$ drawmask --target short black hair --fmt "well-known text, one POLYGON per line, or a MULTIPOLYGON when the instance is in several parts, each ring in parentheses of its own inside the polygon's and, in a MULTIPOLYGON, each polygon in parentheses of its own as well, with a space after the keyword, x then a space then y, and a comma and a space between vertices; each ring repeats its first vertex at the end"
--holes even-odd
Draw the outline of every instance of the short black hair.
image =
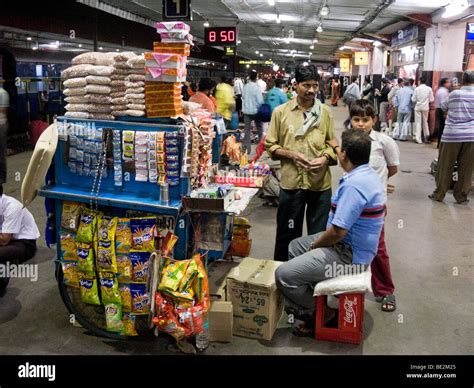
POLYGON ((439 82, 439 87, 443 87, 449 80, 449 78, 441 78, 439 82))
POLYGON ((3 194, 3 186, 4 185, 0 184, 0 198, 3 194))
POLYGON ((257 80, 257 71, 253 70, 249 72, 249 79, 254 82, 257 80))
POLYGON ((280 78, 276 79, 275 80, 275 86, 279 88, 280 88, 285 84, 285 80, 280 78))
POLYGON ((345 151, 346 154, 351 163, 355 166, 358 166, 369 163, 371 148, 371 140, 368 134, 362 131, 354 129, 347 129, 342 133, 341 140, 341 151, 345 151))
POLYGON ((403 83, 404 86, 410 86, 411 85, 410 80, 405 79, 403 83))
POLYGON ((358 80, 358 76, 351 76, 351 83, 353 83, 358 80))
POLYGON ((474 71, 465 71, 463 74, 463 85, 470 84, 474 84, 474 71))
POLYGON ((207 90, 211 90, 216 86, 216 82, 210 78, 201 78, 199 82, 198 88, 200 92, 207 90))
POLYGON ((403 84, 404 81, 403 78, 398 78, 397 82, 399 85, 403 84))
POLYGON ((420 83, 425 84, 426 84, 427 80, 427 79, 426 75, 424 75, 420 77, 420 83))
POLYGON ((364 117, 366 116, 374 118, 376 117, 375 109, 372 103, 368 100, 363 99, 359 99, 351 103, 350 108, 350 116, 351 118, 355 116, 364 117))
POLYGON ((296 68, 295 75, 295 79, 297 83, 300 83, 305 81, 314 80, 319 82, 320 80, 320 76, 318 72, 316 67, 313 65, 304 66, 299 64, 296 68))
POLYGON ((412 78, 411 78, 407 81, 409 81, 409 85, 413 85, 415 82, 416 81, 412 78))

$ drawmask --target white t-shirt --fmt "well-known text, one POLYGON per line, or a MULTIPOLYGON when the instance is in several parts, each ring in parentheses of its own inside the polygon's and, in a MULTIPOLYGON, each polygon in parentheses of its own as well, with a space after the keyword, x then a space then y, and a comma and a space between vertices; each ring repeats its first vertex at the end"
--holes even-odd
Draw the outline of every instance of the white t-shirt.
POLYGON ((265 93, 267 89, 267 85, 265 81, 261 79, 259 79, 258 78, 257 83, 260 88, 263 94, 264 93, 265 93))
POLYGON ((433 93, 431 87, 424 84, 422 84, 415 89, 412 98, 412 102, 416 103, 415 110, 420 111, 425 111, 429 110, 429 103, 433 102, 434 98, 433 93))
MULTIPOLYGON (((9 106, 9 94, 0 85, 0 108, 8 108, 9 106)), ((0 112, 0 125, 5 125, 7 122, 7 115, 4 113, 0 112)))
POLYGON ((0 227, 1 233, 8 234, 12 234, 12 240, 21 240, 19 239, 36 240, 41 236, 32 214, 25 208, 24 209, 20 202, 14 198, 3 194, 0 199, 0 227))
POLYGON ((379 132, 372 130, 370 134, 371 141, 371 150, 369 164, 377 173, 381 179, 385 192, 385 198, 387 195, 388 173, 388 166, 400 166, 400 154, 398 146, 394 140, 389 136, 379 132))

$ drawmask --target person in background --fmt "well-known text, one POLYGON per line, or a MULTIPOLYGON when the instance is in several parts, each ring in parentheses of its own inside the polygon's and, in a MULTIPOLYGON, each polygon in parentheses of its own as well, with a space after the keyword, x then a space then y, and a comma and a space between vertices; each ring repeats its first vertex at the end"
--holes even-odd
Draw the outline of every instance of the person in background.
POLYGON ((442 137, 439 152, 439 160, 437 168, 436 181, 436 188, 429 198, 435 201, 442 202, 453 180, 453 172, 457 162, 457 169, 458 177, 454 184, 453 195, 458 204, 466 204, 469 202, 468 197, 471 186, 471 182, 474 163, 474 71, 465 71, 463 75, 463 86, 458 90, 454 90, 443 102, 441 106, 443 110, 448 112, 442 137))
POLYGON ((257 72, 253 69, 249 75, 249 82, 244 86, 242 99, 243 105, 243 111, 245 127, 242 151, 247 151, 249 155, 251 152, 251 124, 253 120, 257 128, 258 136, 260 141, 263 135, 263 124, 257 118, 257 113, 260 106, 264 101, 261 89, 257 83, 257 72))
POLYGON ((225 122, 227 129, 232 117, 232 113, 235 109, 235 101, 233 87, 231 84, 233 80, 224 76, 223 76, 220 83, 216 86, 216 91, 215 96, 217 104, 217 111, 223 118, 225 122))
POLYGON ((267 89, 267 81, 266 83, 263 79, 259 77, 257 80, 257 83, 261 90, 262 95, 264 95, 266 93, 267 89))
POLYGON ((451 81, 447 78, 442 78, 439 82, 439 87, 436 93, 435 99, 436 119, 436 127, 437 131, 438 141, 437 147, 439 148, 445 124, 445 113, 442 108, 442 104, 447 97, 448 97, 451 86, 451 81))
POLYGON ((244 83, 240 77, 236 77, 234 80, 234 93, 236 101, 236 110, 238 114, 240 120, 242 117, 242 99, 244 83))
MULTIPOLYGON (((5 264, 8 262, 15 264, 22 263, 32 258, 36 252, 36 241, 40 236, 38 228, 32 215, 19 201, 12 197, 3 194, 3 186, 0 184, 0 264, 5 264)), ((2 291, 8 286, 9 278, 0 278, 0 291, 2 291)))
POLYGON ((415 88, 415 79, 411 78, 409 78, 409 86, 414 92, 415 88))
POLYGON ((331 102, 332 106, 337 106, 340 96, 340 85, 341 87, 340 81, 338 77, 334 77, 333 81, 332 79, 331 89, 331 93, 332 97, 331 102))
POLYGON ((297 88, 297 83, 295 79, 293 78, 291 81, 291 88, 292 98, 296 98, 298 95, 296 90, 297 88))
POLYGON ((270 105, 271 111, 272 113, 276 107, 285 103, 289 100, 288 99, 286 95, 283 91, 282 88, 285 83, 286 82, 282 79, 277 79, 275 81, 274 80, 275 86, 269 90, 267 94, 265 99, 266 103, 270 105))
POLYGON ((47 129, 49 125, 47 121, 42 120, 41 116, 37 114, 33 115, 29 126, 29 130, 31 142, 33 146, 35 146, 39 138, 43 132, 47 129))
POLYGON ((7 142, 8 124, 8 120, 7 115, 9 107, 9 95, 7 91, 3 88, 3 84, 0 82, 0 185, 6 183, 7 174, 6 155, 7 142))
POLYGON ((269 165, 272 174, 268 178, 268 179, 262 188, 262 196, 267 200, 263 204, 263 206, 272 207, 278 207, 278 201, 280 194, 281 168, 281 162, 278 160, 273 160, 269 155, 265 148, 266 133, 263 137, 256 149, 256 154, 254 158, 253 157, 253 162, 257 162, 269 165))
POLYGON ((381 124, 381 132, 385 132, 387 127, 388 127, 387 121, 388 103, 388 95, 391 89, 390 86, 391 85, 389 80, 383 77, 382 82, 382 89, 381 89, 378 101, 379 103, 379 116, 381 124))
MULTIPOLYGON (((373 129, 377 119, 373 105, 368 100, 357 100, 351 106, 351 122, 352 128, 363 131, 369 135, 371 142, 371 147, 369 164, 380 177, 384 191, 385 203, 387 198, 388 179, 397 173, 400 162, 400 153, 396 142, 388 136, 373 129)), ((377 254, 371 264, 372 280, 372 287, 374 295, 381 303, 381 310, 387 312, 393 312, 396 308, 396 302, 394 294, 395 287, 392 278, 388 254, 384 238, 384 227, 382 227, 377 250, 377 254)), ((335 138, 330 144, 334 149, 338 144, 335 138)))
POLYGON ((415 139, 418 144, 422 144, 422 131, 424 136, 424 143, 430 143, 429 139, 430 135, 429 127, 428 123, 429 109, 429 104, 434 101, 433 91, 430 87, 426 85, 426 76, 422 76, 420 79, 420 85, 413 91, 412 101, 415 105, 414 109, 415 115, 415 139))
MULTIPOLYGON (((397 119, 398 114, 398 110, 396 106, 394 105, 394 101, 396 94, 403 86, 403 80, 402 78, 398 78, 397 83, 391 87, 391 89, 387 97, 388 97, 389 107, 390 112, 391 120, 389 118, 389 132, 388 130, 389 135, 392 135, 392 131, 394 131, 394 124, 396 128, 399 125, 397 119)), ((397 132, 399 132, 399 129, 396 129, 397 132)))
POLYGON ((211 113, 215 113, 215 107, 212 101, 209 96, 211 95, 216 85, 215 81, 209 78, 201 78, 198 85, 198 91, 194 95, 189 98, 189 102, 193 102, 196 103, 201 104, 202 108, 206 110, 211 113))
POLYGON ((394 105, 397 109, 398 113, 397 124, 393 132, 392 137, 393 139, 403 141, 408 141, 408 135, 411 123, 412 103, 413 90, 410 87, 409 81, 405 80, 402 88, 398 90, 394 98, 394 105))
MULTIPOLYGON (((342 100, 348 107, 350 113, 350 105, 352 102, 361 98, 361 96, 359 88, 359 81, 357 76, 353 76, 352 79, 352 83, 347 87, 345 91, 342 100)), ((349 118, 345 120, 344 124, 343 124, 345 128, 348 128, 350 124, 350 115, 349 118)))
POLYGON ((325 229, 331 203, 331 173, 328 167, 337 163, 334 151, 326 142, 334 138, 334 123, 332 113, 330 108, 315 98, 318 91, 320 77, 314 65, 296 67, 296 85, 298 97, 276 108, 273 112, 265 144, 267 151, 272 159, 281 161, 281 186, 277 216, 277 225, 274 260, 279 261, 288 261, 288 245, 292 240, 301 236, 303 231, 303 223, 306 212, 306 218, 308 234, 315 234, 325 229))
POLYGON ((362 89, 362 98, 363 98, 372 102, 373 100, 374 93, 372 85, 370 81, 370 77, 368 76, 366 76, 364 80, 364 83, 362 89))
POLYGON ((327 269, 342 266, 350 273, 359 273, 367 269, 377 252, 378 242, 384 221, 385 209, 384 191, 379 177, 369 165, 372 142, 368 134, 358 130, 350 129, 343 132, 341 147, 336 146, 340 163, 346 174, 341 178, 339 187, 331 201, 332 205, 325 231, 293 240, 288 249, 289 261, 280 265, 276 270, 275 277, 277 288, 285 298, 285 311, 304 323, 294 329, 293 335, 315 337, 315 299, 313 295, 315 284, 336 276, 338 271, 331 271, 327 269))

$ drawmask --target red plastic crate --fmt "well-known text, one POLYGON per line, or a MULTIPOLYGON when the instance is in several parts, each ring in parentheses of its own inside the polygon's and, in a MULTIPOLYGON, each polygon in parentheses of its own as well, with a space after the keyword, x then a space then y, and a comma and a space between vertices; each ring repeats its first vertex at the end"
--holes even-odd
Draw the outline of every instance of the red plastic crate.
POLYGON ((362 340, 362 332, 364 312, 365 293, 350 293, 339 295, 338 328, 328 328, 324 326, 324 314, 327 302, 327 295, 316 296, 316 325, 315 336, 317 340, 322 340, 356 344, 360 344, 362 340))

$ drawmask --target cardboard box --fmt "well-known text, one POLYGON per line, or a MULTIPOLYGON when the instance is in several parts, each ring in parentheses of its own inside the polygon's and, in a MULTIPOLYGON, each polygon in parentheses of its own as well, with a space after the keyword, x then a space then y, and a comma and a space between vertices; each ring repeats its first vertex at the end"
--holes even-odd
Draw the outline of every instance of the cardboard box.
POLYGON ((221 301, 213 301, 209 313, 209 340, 212 342, 232 342, 233 330, 233 307, 231 302, 221 301))
POLYGON ((190 210, 211 211, 224 211, 235 199, 235 191, 231 189, 224 198, 218 198, 214 199, 210 198, 200 198, 182 197, 183 207, 190 210))
POLYGON ((239 336, 258 339, 271 340, 283 311, 283 298, 277 290, 275 280, 275 274, 276 268, 282 263, 269 260, 261 260, 250 258, 245 258, 240 265, 232 270, 227 279, 227 300, 233 303, 233 334, 239 336))

